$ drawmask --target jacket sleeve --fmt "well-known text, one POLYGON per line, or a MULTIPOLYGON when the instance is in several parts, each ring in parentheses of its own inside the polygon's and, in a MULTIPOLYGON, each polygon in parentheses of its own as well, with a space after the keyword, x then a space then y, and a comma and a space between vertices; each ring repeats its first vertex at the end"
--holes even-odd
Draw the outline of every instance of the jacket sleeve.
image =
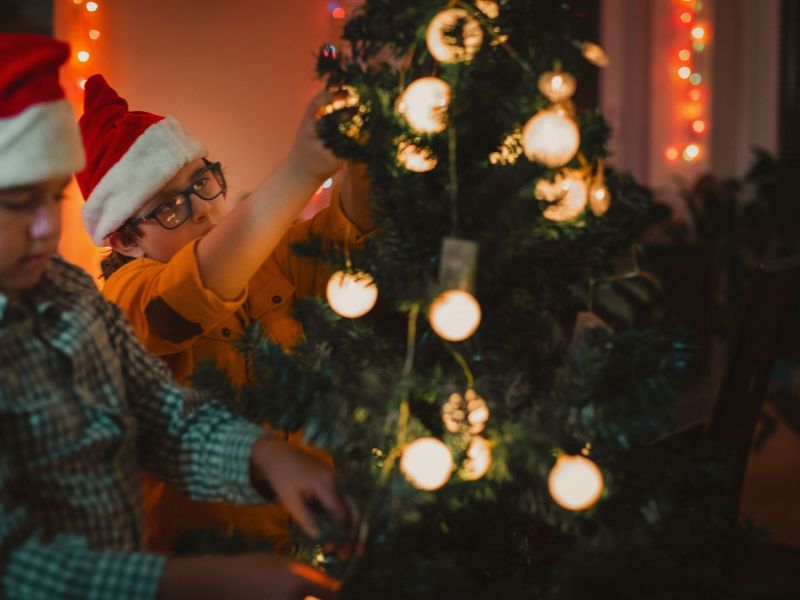
POLYGON ((179 250, 168 263, 162 263, 145 258, 135 260, 120 269, 109 278, 103 291, 105 297, 121 307, 130 320, 145 346, 159 356, 181 352, 192 346, 200 335, 210 330, 238 309, 244 302, 247 295, 246 287, 235 300, 224 300, 205 286, 200 275, 196 252, 198 239, 179 250))
POLYGON ((149 600, 155 598, 166 558, 154 554, 90 549, 85 538, 74 534, 62 534, 45 542, 37 532, 27 527, 33 519, 23 508, 11 508, 0 503, 0 598, 11 600, 36 598, 114 600, 121 598, 128 600, 149 600))
POLYGON ((260 437, 266 435, 264 429, 235 414, 217 402, 209 400, 190 388, 182 387, 175 383, 166 365, 144 349, 118 307, 106 302, 106 324, 111 343, 124 367, 123 377, 126 397, 138 420, 138 451, 143 466, 159 477, 185 490, 192 498, 202 500, 224 500, 245 504, 263 504, 264 498, 252 485, 249 475, 249 458, 253 443, 260 437))

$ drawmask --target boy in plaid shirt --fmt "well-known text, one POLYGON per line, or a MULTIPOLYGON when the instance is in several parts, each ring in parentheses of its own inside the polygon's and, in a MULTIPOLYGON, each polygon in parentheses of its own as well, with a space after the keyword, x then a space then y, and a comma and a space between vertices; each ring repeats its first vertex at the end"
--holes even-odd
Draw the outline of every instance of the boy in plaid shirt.
POLYGON ((58 82, 58 68, 70 54, 67 45, 41 36, 0 34, 0 353, 0 598, 277 598, 332 597, 338 584, 310 567, 273 554, 171 558, 145 553, 139 470, 142 465, 197 498, 255 504, 266 501, 258 489, 270 488, 312 536, 316 530, 306 500, 315 500, 340 520, 348 519, 348 511, 336 491, 333 473, 321 462, 212 402, 204 402, 194 391, 175 385, 164 363, 145 352, 117 307, 103 300, 87 273, 55 256, 60 234, 60 199, 72 173, 82 168, 84 158, 76 125, 58 82))

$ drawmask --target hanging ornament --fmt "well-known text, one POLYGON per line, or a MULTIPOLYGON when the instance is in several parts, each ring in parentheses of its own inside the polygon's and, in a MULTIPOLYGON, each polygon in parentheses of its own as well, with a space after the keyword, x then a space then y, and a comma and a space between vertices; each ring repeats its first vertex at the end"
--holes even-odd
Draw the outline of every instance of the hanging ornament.
POLYGON ((557 103, 565 101, 571 98, 575 91, 577 83, 575 78, 570 74, 560 70, 554 70, 542 73, 538 80, 538 88, 542 94, 552 102, 557 103))
POLYGON ((609 66, 609 59, 603 48, 597 44, 592 42, 583 42, 581 46, 581 50, 584 57, 587 61, 596 66, 603 68, 609 66))
POLYGON ((421 133, 439 133, 447 127, 447 111, 451 96, 450 86, 444 81, 435 77, 423 77, 409 84, 400 97, 397 104, 397 110, 406 120, 413 129, 421 133))
POLYGON ((480 49, 483 39, 483 31, 479 22, 465 10, 460 8, 449 8, 437 14, 429 24, 426 34, 426 44, 432 56, 441 63, 457 63, 470 61, 480 49))
POLYGON ((587 185, 580 171, 574 170, 566 170, 558 174, 554 182, 543 180, 538 181, 534 192, 537 199, 544 200, 551 203, 542 211, 543 216, 550 220, 560 222, 572 220, 579 216, 585 209, 588 199, 587 185))
POLYGON ((326 290, 326 297, 332 309, 338 314, 347 318, 359 318, 371 310, 375 304, 378 296, 378 290, 369 274, 362 272, 353 273, 340 270, 334 273, 329 279, 326 290))
POLYGON ((539 162, 551 168, 555 168, 565 165, 574 157, 580 147, 580 136, 577 124, 563 107, 553 107, 539 112, 530 119, 525 126, 522 133, 524 153, 532 161, 539 162))
POLYGON ((437 160, 432 151, 427 148, 418 146, 405 138, 401 138, 398 142, 396 155, 397 161, 409 171, 419 173, 430 171, 437 165, 437 160))
POLYGON ((478 328, 481 318, 481 307, 473 295, 466 291, 458 289, 454 289, 445 292, 436 297, 429 310, 429 319, 432 327, 436 334, 448 341, 462 341, 470 337, 478 328))
POLYGON ((400 462, 400 469, 415 487, 426 490, 434 490, 443 486, 449 479, 453 469, 453 460, 449 449, 438 439, 432 437, 418 438, 405 446, 400 462))
POLYGON ((592 185, 589 191, 589 205, 592 212, 595 216, 602 216, 608 209, 610 205, 610 193, 607 187, 603 184, 599 184, 595 181, 592 185))
POLYGON ((566 509, 576 511, 587 509, 597 502, 604 488, 604 483, 602 473, 595 463, 586 457, 578 455, 573 456, 561 455, 557 460, 549 475, 548 486, 551 495, 557 504, 566 509))
POLYGON ((447 290, 434 299, 429 310, 429 320, 434 331, 442 338, 451 341, 461 341, 471 336, 480 324, 481 314, 480 304, 468 290, 473 290, 474 286, 478 247, 477 242, 451 237, 443 239, 442 244, 439 277, 440 288, 447 290))
POLYGON ((483 431, 490 415, 487 402, 472 389, 468 389, 463 396, 457 393, 452 393, 442 408, 442 419, 446 429, 452 433, 458 433, 465 431, 471 435, 477 435, 483 431))
POLYGON ((496 19, 499 15, 500 10, 499 5, 495 2, 491 0, 475 0, 475 4, 478 9, 482 12, 490 19, 496 19))
POLYGON ((479 436, 474 436, 471 440, 470 444, 467 450, 467 457, 462 465, 461 475, 464 479, 472 481, 479 479, 486 474, 491 466, 492 460, 491 448, 489 442, 485 439, 479 436))
POLYGON ((490 154, 489 159, 492 165, 514 165, 523 151, 522 144, 522 138, 521 129, 517 128, 511 133, 506 136, 497 151, 490 154))

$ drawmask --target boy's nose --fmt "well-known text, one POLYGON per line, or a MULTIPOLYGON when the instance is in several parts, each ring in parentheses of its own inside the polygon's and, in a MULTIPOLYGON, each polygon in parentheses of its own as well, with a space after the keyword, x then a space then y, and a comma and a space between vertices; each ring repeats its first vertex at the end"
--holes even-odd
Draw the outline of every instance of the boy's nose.
POLYGON ((60 204, 54 203, 47 203, 38 207, 35 212, 31 223, 30 232, 32 238, 37 239, 48 238, 58 233, 60 222, 60 204))
POLYGON ((191 195, 193 221, 201 221, 206 219, 210 210, 210 204, 208 201, 204 200, 193 194, 191 195))

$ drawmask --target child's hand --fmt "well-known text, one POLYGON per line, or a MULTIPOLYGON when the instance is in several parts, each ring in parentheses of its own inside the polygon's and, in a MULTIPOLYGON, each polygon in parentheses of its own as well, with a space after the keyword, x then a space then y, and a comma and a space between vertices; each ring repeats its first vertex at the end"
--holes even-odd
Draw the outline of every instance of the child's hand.
POLYGON ((209 556, 171 559, 166 562, 159 586, 158 600, 174 598, 214 599, 259 600, 303 600, 309 596, 323 600, 332 600, 338 597, 339 582, 317 569, 284 556, 265 554, 244 554, 236 556, 209 556))
POLYGON ((297 172, 321 181, 331 176, 343 167, 344 162, 327 149, 317 135, 315 125, 319 116, 323 111, 325 106, 335 101, 338 97, 337 93, 321 91, 309 103, 304 114, 303 119, 296 133, 292 148, 288 157, 288 161, 297 172))
POLYGON ((318 503, 337 521, 346 526, 355 523, 357 516, 337 491, 335 472, 329 465, 299 447, 291 445, 281 439, 264 436, 256 441, 251 452, 250 465, 251 479, 256 483, 264 481, 270 485, 280 500, 295 518, 306 533, 315 538, 320 534, 313 516, 312 503, 318 503))

